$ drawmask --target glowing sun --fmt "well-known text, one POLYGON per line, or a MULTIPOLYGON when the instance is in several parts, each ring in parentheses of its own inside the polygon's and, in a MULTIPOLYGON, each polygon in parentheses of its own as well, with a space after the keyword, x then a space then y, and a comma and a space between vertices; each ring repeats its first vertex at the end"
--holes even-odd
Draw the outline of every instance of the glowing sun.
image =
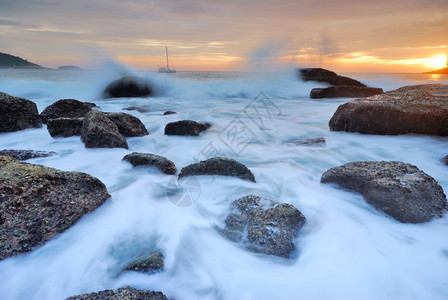
POLYGON ((428 60, 425 64, 425 66, 436 69, 441 69, 447 67, 448 67, 447 64, 448 64, 447 57, 446 55, 436 55, 438 56, 434 56, 428 60))

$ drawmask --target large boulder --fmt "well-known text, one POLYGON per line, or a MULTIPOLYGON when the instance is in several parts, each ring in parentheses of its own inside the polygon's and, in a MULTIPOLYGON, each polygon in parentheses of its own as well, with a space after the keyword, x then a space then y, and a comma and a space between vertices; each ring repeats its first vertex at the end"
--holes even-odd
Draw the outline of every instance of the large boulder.
POLYGON ((41 112, 40 117, 43 123, 47 123, 48 119, 63 118, 83 118, 92 108, 92 107, 96 106, 94 103, 82 102, 75 99, 61 99, 52 104, 48 106, 41 112))
POLYGON ((0 156, 0 260, 12 256, 30 251, 51 239, 56 235, 64 231, 74 224, 84 215, 91 212, 106 201, 110 196, 105 186, 100 180, 84 173, 62 171, 44 166, 22 163, 10 157, 0 156))
POLYGON ((157 155, 146 153, 142 153, 134 152, 127 155, 122 159, 129 162, 135 167, 140 166, 154 166, 162 172, 166 174, 175 174, 177 170, 173 162, 164 157, 157 155))
POLYGON ((375 95, 383 93, 383 90, 380 88, 367 87, 347 86, 331 86, 333 87, 321 88, 313 88, 310 93, 310 98, 314 99, 325 98, 337 98, 344 97, 351 98, 362 97, 366 97, 375 95))
POLYGON ((448 85, 436 84, 430 84, 428 85, 419 85, 403 87, 399 89, 370 97, 354 100, 340 105, 329 122, 330 129, 334 131, 340 131, 357 132, 367 134, 380 134, 391 135, 411 133, 448 136, 448 85))
POLYGON ((203 175, 213 175, 234 176, 242 179, 251 181, 255 183, 255 178, 252 172, 244 165, 233 159, 228 158, 224 157, 216 157, 210 159, 189 165, 183 168, 182 169, 179 175, 179 179, 186 176, 203 175))
POLYGON ((124 113, 106 113, 107 117, 109 117, 117 126, 121 134, 126 137, 134 137, 147 135, 150 134, 140 119, 132 115, 124 113))
POLYGON ((154 273, 162 271, 164 267, 164 255, 160 252, 153 252, 130 263, 123 267, 121 271, 133 271, 143 273, 154 273))
POLYGON ((153 90, 150 85, 149 82, 144 79, 137 77, 131 76, 127 76, 129 77, 124 77, 115 81, 111 83, 105 88, 104 95, 107 98, 132 97, 144 97, 153 95, 153 90))
POLYGON ((194 136, 198 136, 201 132, 206 130, 207 129, 211 126, 209 123, 200 123, 190 120, 182 120, 180 121, 168 123, 165 127, 165 134, 168 135, 173 135, 194 136))
POLYGON ((47 122, 47 129, 52 137, 60 137, 81 136, 83 123, 84 118, 56 118, 54 119, 49 119, 47 122))
POLYGON ((116 124, 104 113, 99 111, 91 110, 86 116, 83 121, 83 125, 82 129, 81 138, 87 148, 123 148, 128 149, 128 145, 125 137, 120 133, 118 128, 116 124))
POLYGON ((365 87, 367 86, 358 81, 348 77, 341 76, 331 71, 321 68, 305 68, 298 70, 300 76, 303 81, 314 81, 318 82, 327 83, 331 85, 339 86, 341 85, 346 86, 365 87))
POLYGON ((163 293, 159 292, 142 290, 138 290, 129 286, 125 287, 114 290, 106 290, 98 292, 87 294, 79 295, 66 298, 66 300, 169 300, 163 293))
POLYGON ((289 258, 294 254, 295 249, 294 240, 305 223, 306 219, 300 211, 292 205, 288 204, 280 204, 276 202, 253 195, 250 195, 234 201, 231 205, 231 212, 225 220, 225 227, 222 232, 224 236, 234 242, 240 243, 245 248, 253 252, 289 258))
POLYGON ((5 149, 1 151, 0 152, 0 156, 6 156, 22 161, 34 158, 38 158, 51 156, 56 154, 56 152, 39 151, 31 150, 9 150, 5 149))
POLYGON ((36 104, 29 100, 12 96, 8 94, 2 93, 0 91, 0 132, 12 132, 21 130, 29 128, 40 128, 42 125, 39 116, 36 104))
POLYGON ((382 161, 378 162, 370 161, 362 161, 358 162, 354 162, 330 169, 322 175, 321 182, 326 183, 334 183, 343 188, 355 191, 361 193, 366 201, 378 210, 403 223, 420 223, 427 222, 436 217, 441 217, 446 212, 448 207, 446 197, 442 188, 433 178, 414 166, 407 163, 392 161, 382 161))

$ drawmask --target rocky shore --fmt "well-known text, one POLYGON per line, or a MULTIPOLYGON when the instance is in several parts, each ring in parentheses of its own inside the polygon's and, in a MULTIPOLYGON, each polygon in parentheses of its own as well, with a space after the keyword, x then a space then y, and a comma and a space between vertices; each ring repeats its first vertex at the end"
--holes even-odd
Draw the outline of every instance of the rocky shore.
MULTIPOLYGON (((57 153, 28 150, 4 149, 0 154, 0 260, 32 251, 66 230, 80 220, 84 215, 92 212, 111 197, 105 185, 98 179, 88 174, 76 172, 69 172, 22 162, 27 159, 48 157, 57 153)), ((370 88, 357 81, 323 69, 301 69, 300 74, 304 81, 324 82, 335 86, 312 89, 310 98, 365 97, 341 104, 329 122, 329 130, 376 134, 396 135, 411 133, 442 136, 448 136, 448 86, 431 84, 405 87, 385 93, 380 89, 370 88)), ((399 222, 416 224, 429 222, 446 214, 448 205, 445 193, 435 179, 413 165, 398 161, 358 161, 331 168, 322 174, 320 182, 361 194, 366 202, 386 217, 399 222)), ((41 128, 44 123, 50 135, 55 138, 79 136, 86 148, 129 148, 127 137, 142 137, 150 134, 140 119, 130 114, 102 112, 94 103, 79 101, 75 99, 62 99, 45 108, 39 116, 36 104, 29 100, 0 93, 0 132, 11 132, 32 128, 41 128)), ((300 210, 290 204, 275 201, 251 194, 236 200, 229 198, 229 208, 222 228, 216 229, 224 238, 248 251, 262 255, 290 259, 295 258, 302 227, 306 226, 307 218, 300 210)), ((252 185, 257 185, 254 173, 245 165, 234 159, 218 156, 184 166, 179 171, 171 159, 152 153, 132 152, 121 158, 135 167, 156 168, 161 172, 156 176, 172 176, 180 181, 192 176, 229 176, 241 179, 252 185)), ((153 95, 154 91, 148 83, 138 78, 127 77, 113 82, 105 88, 104 94, 108 97, 145 97, 153 95)), ((67 299, 168 299, 161 292, 143 291, 126 286, 120 289, 75 296, 67 299)), ((163 138, 174 139, 177 134, 192 140, 207 133, 212 124, 186 120, 166 123, 163 138)), ((164 253, 156 251, 129 263, 122 268, 122 272, 156 273, 164 270, 164 253)), ((318 145, 325 147, 326 142, 323 137, 290 142, 296 145, 318 145)), ((448 156, 440 159, 448 164, 448 156)), ((165 115, 176 113, 168 110, 165 115)))

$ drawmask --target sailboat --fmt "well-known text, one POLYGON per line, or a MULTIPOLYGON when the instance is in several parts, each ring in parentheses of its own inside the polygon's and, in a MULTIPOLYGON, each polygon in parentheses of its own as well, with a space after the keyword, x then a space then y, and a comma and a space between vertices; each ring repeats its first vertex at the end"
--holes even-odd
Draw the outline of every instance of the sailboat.
POLYGON ((174 69, 170 69, 169 64, 168 48, 166 45, 166 67, 159 68, 158 71, 160 73, 176 73, 176 70, 174 69))

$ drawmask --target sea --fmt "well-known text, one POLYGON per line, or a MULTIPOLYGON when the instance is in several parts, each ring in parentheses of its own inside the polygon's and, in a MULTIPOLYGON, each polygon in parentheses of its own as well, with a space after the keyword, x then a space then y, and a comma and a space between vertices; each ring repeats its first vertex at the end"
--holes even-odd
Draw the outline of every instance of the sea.
MULTIPOLYGON (((94 103, 104 112, 126 112, 138 117, 150 131, 148 136, 128 138, 129 149, 86 149, 79 137, 51 138, 44 124, 42 128, 0 134, 0 149, 26 149, 57 152, 50 157, 30 159, 26 162, 64 170, 84 172, 99 178, 106 186, 111 196, 104 204, 63 233, 31 252, 0 261, 0 300, 62 299, 76 295, 129 286, 139 289, 160 291, 173 299, 448 299, 448 215, 423 224, 403 224, 377 211, 365 202, 360 194, 320 182, 321 175, 328 169, 353 161, 400 161, 413 164, 434 178, 448 194, 448 167, 440 161, 448 152, 448 137, 409 134, 386 136, 330 131, 328 123, 338 106, 352 99, 309 99, 311 88, 326 86, 315 82, 301 82, 293 68, 276 72, 180 72, 168 74, 136 70, 116 63, 94 70, 0 70, 0 91, 34 101, 40 111, 60 99, 75 99, 94 103), (296 250, 291 260, 252 253, 223 237, 220 232, 233 201, 250 194, 293 205, 305 215, 307 222, 295 240, 296 250), (256 183, 225 176, 198 176, 180 180, 174 175, 166 175, 154 168, 134 167, 121 159, 132 151, 161 155, 173 161, 179 170, 187 165, 216 156, 233 158, 247 166, 255 175, 256 183), (145 77, 157 93, 153 97, 103 99, 103 90, 111 81, 130 75, 145 77), (152 274, 121 272, 122 267, 135 259, 155 251, 161 251, 165 256, 164 271, 152 274), (180 120, 193 120, 212 124, 211 128, 197 137, 164 135, 165 124, 180 120), (303 145, 299 142, 313 138, 325 138, 325 143, 303 145), (162 115, 167 110, 177 111, 171 115, 162 115), (139 110, 125 110, 132 106, 144 108, 139 110)), ((446 75, 411 74, 348 73, 342 74, 388 91, 407 85, 448 82, 446 75)))

